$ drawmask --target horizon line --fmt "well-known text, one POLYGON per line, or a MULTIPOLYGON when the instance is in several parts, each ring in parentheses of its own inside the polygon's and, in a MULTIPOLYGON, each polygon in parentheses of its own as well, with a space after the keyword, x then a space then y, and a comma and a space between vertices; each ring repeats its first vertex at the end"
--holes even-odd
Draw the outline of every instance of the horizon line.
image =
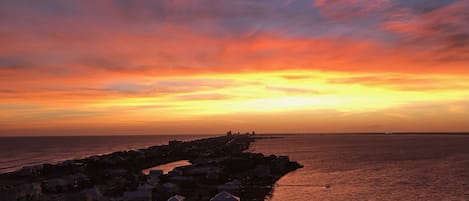
MULTIPOLYGON (((365 135, 419 135, 469 135, 469 131, 433 131, 429 132, 423 131, 411 131, 389 132, 382 132, 371 131, 367 132, 284 132, 286 133, 276 132, 256 133, 256 135, 358 135, 356 134, 365 135)), ((217 136, 226 135, 226 133, 185 133, 163 134, 158 134, 152 133, 154 134, 112 134, 108 135, 104 134, 100 134, 68 135, 8 135, 0 136, 0 138, 30 137, 109 137, 113 136, 118 137, 141 136, 217 136)), ((252 133, 250 132, 239 132, 241 134, 252 133)))

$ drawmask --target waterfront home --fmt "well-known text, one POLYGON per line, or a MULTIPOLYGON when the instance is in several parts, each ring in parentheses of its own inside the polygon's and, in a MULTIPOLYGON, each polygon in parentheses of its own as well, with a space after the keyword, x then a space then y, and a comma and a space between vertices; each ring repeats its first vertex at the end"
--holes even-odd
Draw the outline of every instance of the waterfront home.
POLYGON ((223 191, 219 193, 209 200, 212 201, 240 201, 240 198, 229 193, 225 191, 223 191))
POLYGON ((171 197, 166 201, 184 201, 185 199, 185 197, 179 195, 175 195, 171 197))

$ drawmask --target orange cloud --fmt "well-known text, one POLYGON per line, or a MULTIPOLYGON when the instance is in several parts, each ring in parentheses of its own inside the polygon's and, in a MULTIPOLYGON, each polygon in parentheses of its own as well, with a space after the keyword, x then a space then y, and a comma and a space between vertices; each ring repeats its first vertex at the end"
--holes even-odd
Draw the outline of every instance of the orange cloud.
POLYGON ((463 90, 469 88, 469 83, 462 81, 465 80, 461 77, 458 82, 451 76, 447 77, 443 77, 439 76, 438 78, 428 76, 424 77, 418 77, 411 75, 375 75, 373 76, 351 77, 335 79, 331 79, 329 83, 340 84, 360 84, 364 85, 380 87, 385 87, 405 91, 412 91, 453 90, 463 90))

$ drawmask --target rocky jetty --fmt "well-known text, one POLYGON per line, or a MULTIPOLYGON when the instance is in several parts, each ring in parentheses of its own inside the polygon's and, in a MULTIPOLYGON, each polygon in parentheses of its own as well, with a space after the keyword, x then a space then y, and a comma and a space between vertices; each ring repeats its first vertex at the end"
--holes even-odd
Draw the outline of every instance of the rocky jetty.
POLYGON ((184 142, 180 141, 170 141, 167 145, 155 146, 144 149, 117 152, 110 154, 89 157, 84 159, 70 160, 55 164, 47 164, 25 167, 17 171, 0 175, 0 201, 45 201, 52 200, 61 201, 159 201, 172 200, 199 201, 215 200, 222 196, 231 196, 227 200, 262 200, 271 193, 273 186, 278 179, 289 172, 302 167, 299 163, 290 161, 287 156, 264 156, 263 154, 246 152, 250 144, 257 138, 251 134, 237 135, 229 134, 229 135, 184 142), (143 174, 141 170, 180 160, 189 160, 191 165, 178 167, 166 174, 158 170, 151 170, 148 175, 143 174))

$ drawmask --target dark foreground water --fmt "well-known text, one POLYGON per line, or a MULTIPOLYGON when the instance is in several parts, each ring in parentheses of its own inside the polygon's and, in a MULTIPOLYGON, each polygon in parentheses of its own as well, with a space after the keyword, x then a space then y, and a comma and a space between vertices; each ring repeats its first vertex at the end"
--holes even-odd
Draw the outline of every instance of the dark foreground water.
POLYGON ((76 159, 98 154, 111 153, 117 151, 137 149, 156 145, 167 144, 169 140, 188 140, 206 137, 209 136, 181 135, 165 135, 161 136, 96 136, 46 137, 10 137, 0 138, 0 172, 7 172, 16 170, 24 166, 45 163, 53 163, 70 159, 76 159))
POLYGON ((287 175, 279 181, 271 200, 275 201, 304 200, 433 200, 469 200, 469 135, 463 135, 324 135, 290 135, 280 139, 270 139, 257 141, 251 149, 258 152, 287 155, 292 159, 302 163, 305 167, 287 175))
MULTIPOLYGON (((268 154, 289 155, 291 159, 300 162, 305 167, 287 175, 280 180, 270 200, 275 201, 314 200, 446 200, 469 200, 469 135, 350 135, 284 135, 283 138, 258 140, 251 146, 251 150, 268 154)), ((53 162, 122 150, 136 149, 161 144, 165 144, 172 139, 187 140, 204 137, 199 136, 114 136, 112 137, 39 137, 17 138, 0 138, 0 172, 10 171, 22 166, 47 162, 53 162)))

